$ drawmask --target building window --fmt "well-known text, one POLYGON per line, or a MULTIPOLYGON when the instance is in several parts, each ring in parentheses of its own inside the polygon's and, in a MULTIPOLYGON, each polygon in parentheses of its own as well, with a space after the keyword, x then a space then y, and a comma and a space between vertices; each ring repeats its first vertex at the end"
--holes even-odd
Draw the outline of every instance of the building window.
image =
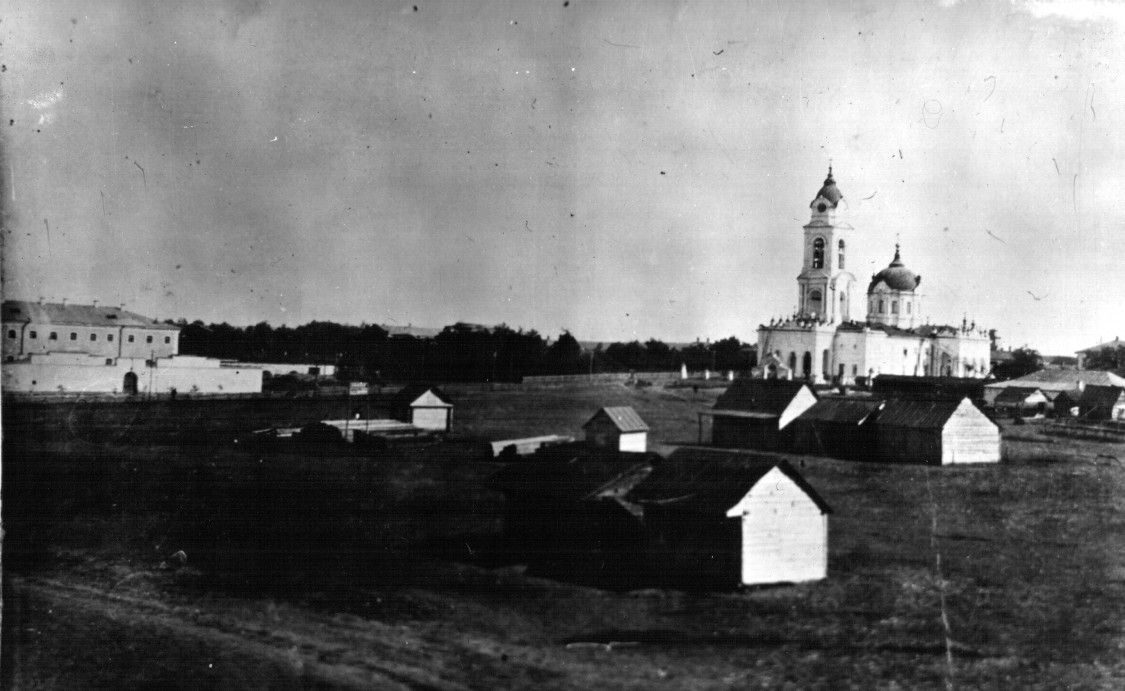
POLYGON ((114 336, 113 334, 109 334, 108 336, 107 334, 107 341, 112 342, 114 341, 114 336))
POLYGON ((885 313, 885 300, 881 298, 879 300, 879 306, 878 313, 882 314, 885 313))
POLYGON ((114 365, 113 364, 113 359, 111 358, 106 358, 105 364, 108 366, 114 365))
POLYGON ((899 312, 899 308, 898 301, 896 300, 892 300, 891 305, 891 310, 892 314, 898 314, 899 312))
POLYGON ((16 337, 16 331, 13 329, 9 329, 7 333, 8 338, 11 339, 15 339, 16 337))
POLYGON ((135 339, 134 335, 130 335, 126 338, 129 343, 133 343, 135 339))
POLYGON ((912 304, 911 302, 907 302, 905 303, 906 307, 906 313, 911 315, 912 311, 912 304))
POLYGON ((789 369, 792 371, 796 371, 797 357, 795 352, 791 352, 789 356, 789 369))
POLYGON ((97 334, 95 333, 91 333, 90 336, 90 340, 92 341, 96 341, 97 339, 97 334))
POLYGON ((838 263, 837 268, 841 270, 845 269, 845 243, 842 238, 838 243, 838 263))
POLYGON ((165 338, 164 336, 164 343, 166 344, 170 344, 170 337, 166 336, 165 338))
POLYGON ((813 245, 812 269, 819 269, 824 267, 824 256, 825 242, 823 238, 815 238, 813 245))
POLYGON ((34 331, 30 331, 29 335, 30 339, 37 339, 37 332, 33 330, 34 331))
POLYGON ((71 332, 70 335, 70 340, 72 341, 76 341, 77 339, 77 333, 75 332, 71 332))
POLYGON ((146 337, 146 343, 152 344, 151 343, 153 342, 153 338, 151 335, 146 337))
POLYGON ((858 374, 858 366, 853 364, 852 369, 852 375, 855 376, 858 374))
POLYGON ((49 340, 53 341, 57 341, 58 337, 57 332, 50 332, 49 336, 49 340))
POLYGON ((823 306, 823 302, 822 293, 818 290, 812 290, 809 294, 809 300, 808 311, 815 316, 819 316, 822 314, 823 306))

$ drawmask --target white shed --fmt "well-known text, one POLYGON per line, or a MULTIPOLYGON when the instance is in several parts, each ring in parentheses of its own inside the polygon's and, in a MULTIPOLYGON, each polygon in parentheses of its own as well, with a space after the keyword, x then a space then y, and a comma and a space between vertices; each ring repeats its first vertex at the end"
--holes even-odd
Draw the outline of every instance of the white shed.
POLYGON ((738 454, 695 449, 678 449, 626 498, 642 506, 658 572, 674 582, 756 585, 820 580, 827 576, 829 506, 787 461, 773 462, 738 454))
POLYGON ((919 463, 930 465, 943 465, 973 463, 998 463, 1000 459, 1001 441, 999 427, 967 397, 960 401, 948 399, 934 400, 889 399, 875 421, 876 446, 879 455, 884 462, 919 463))
POLYGON ((397 419, 411 424, 420 429, 449 432, 452 426, 453 405, 443 392, 435 386, 419 385, 409 385, 397 393, 392 404, 392 415, 397 419))
POLYGON ((603 407, 583 425, 587 444, 594 448, 627 452, 645 452, 647 448, 647 434, 650 429, 631 406, 603 407))

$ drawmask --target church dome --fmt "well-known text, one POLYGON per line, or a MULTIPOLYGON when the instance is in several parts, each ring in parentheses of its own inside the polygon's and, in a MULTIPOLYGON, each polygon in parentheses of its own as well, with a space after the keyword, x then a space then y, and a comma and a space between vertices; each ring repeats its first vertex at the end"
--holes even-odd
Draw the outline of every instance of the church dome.
POLYGON ((921 278, 903 264, 900 257, 899 247, 896 243, 896 250, 894 258, 888 267, 873 276, 868 292, 881 282, 885 283, 890 289, 900 291, 912 291, 921 283, 921 278))
POLYGON ((836 186, 836 183, 832 175, 832 169, 830 165, 827 177, 810 206, 811 207, 816 205, 816 200, 822 198, 826 199, 834 209, 837 205, 839 201, 844 197, 836 186))

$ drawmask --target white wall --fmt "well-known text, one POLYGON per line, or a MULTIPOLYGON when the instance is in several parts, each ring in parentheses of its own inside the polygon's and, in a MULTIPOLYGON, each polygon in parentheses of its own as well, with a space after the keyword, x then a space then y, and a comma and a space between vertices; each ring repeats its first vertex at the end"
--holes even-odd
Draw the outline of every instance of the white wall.
POLYGON ((778 468, 774 468, 759 480, 739 503, 727 512, 727 517, 742 517, 742 582, 747 585, 818 580, 827 576, 828 533, 827 516, 797 484, 778 468))
POLYGON ((942 431, 942 464, 991 463, 1000 463, 1001 442, 999 428, 981 412, 967 397, 962 402, 947 422, 942 431))
POLYGON ((169 393, 174 387, 180 394, 199 393, 261 393, 261 369, 221 367, 218 360, 194 357, 159 358, 151 367, 144 358, 109 358, 76 354, 52 353, 32 356, 26 361, 4 364, 0 371, 0 386, 7 391, 53 393, 65 392, 123 393, 126 373, 133 372, 137 378, 138 393, 169 393))
POLYGON ((626 452, 645 452, 647 449, 647 432, 635 432, 631 433, 625 433, 620 435, 618 451, 626 452))

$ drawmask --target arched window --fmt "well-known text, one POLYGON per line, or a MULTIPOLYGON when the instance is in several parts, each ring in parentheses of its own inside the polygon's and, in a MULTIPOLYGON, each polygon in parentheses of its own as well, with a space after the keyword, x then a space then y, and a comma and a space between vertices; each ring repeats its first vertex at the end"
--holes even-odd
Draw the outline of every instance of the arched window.
POLYGON ((842 238, 838 243, 838 261, 837 268, 841 270, 845 269, 845 243, 842 238))
POLYGON ((789 368, 792 372, 796 370, 797 357, 795 352, 791 352, 789 356, 789 368))
POLYGON ((807 377, 812 376, 812 356, 810 351, 805 351, 803 358, 803 374, 807 377))
POLYGON ((824 349, 822 353, 822 373, 825 379, 828 379, 830 376, 830 354, 828 349, 824 349))
POLYGON ((808 310, 809 312, 818 316, 822 315, 823 309, 823 294, 818 290, 813 290, 809 292, 808 310))
POLYGON ((846 293, 841 291, 840 296, 839 315, 841 320, 844 320, 848 318, 847 308, 846 293))
POLYGON ((879 300, 879 306, 878 313, 882 314, 885 313, 885 301, 882 297, 879 300))
POLYGON ((909 300, 905 302, 906 308, 906 313, 911 315, 912 311, 912 304, 909 300))
POLYGON ((891 305, 891 310, 892 314, 898 314, 899 312, 899 308, 898 301, 896 300, 892 300, 891 305))
POLYGON ((819 269, 824 267, 824 258, 825 242, 823 238, 815 238, 813 245, 812 269, 819 269))

